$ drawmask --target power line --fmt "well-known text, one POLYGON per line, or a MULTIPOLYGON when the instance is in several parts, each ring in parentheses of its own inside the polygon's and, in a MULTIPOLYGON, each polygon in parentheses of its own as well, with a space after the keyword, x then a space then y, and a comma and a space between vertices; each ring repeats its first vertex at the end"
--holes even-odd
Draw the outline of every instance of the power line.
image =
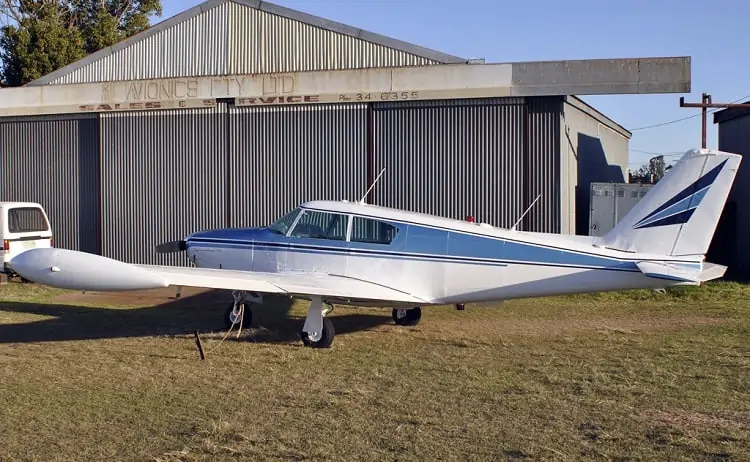
MULTIPOLYGON (((669 125, 691 119, 701 116, 701 112, 693 115, 665 122, 637 128, 627 129, 630 131, 637 131, 669 125)), ((729 104, 733 104, 746 99, 750 98, 750 95, 746 95, 729 103, 729 104)), ((722 108, 717 108, 707 111, 708 113, 712 113, 717 111, 722 108)))
POLYGON ((629 151, 647 154, 654 156, 680 156, 684 154, 684 151, 659 152, 655 152, 629 148, 629 151))

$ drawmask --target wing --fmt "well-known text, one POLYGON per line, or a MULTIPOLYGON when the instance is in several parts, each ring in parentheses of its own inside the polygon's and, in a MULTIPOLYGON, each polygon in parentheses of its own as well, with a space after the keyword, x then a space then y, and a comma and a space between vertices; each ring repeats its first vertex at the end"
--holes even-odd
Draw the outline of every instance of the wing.
POLYGON ((136 265, 88 253, 56 248, 38 248, 26 251, 13 258, 10 264, 14 271, 29 280, 53 287, 76 290, 97 291, 121 291, 140 290, 178 286, 250 291, 254 292, 286 294, 294 296, 321 296, 338 299, 421 304, 430 302, 417 296, 392 288, 366 281, 338 275, 311 273, 267 273, 186 267, 136 265))
POLYGON ((288 294, 294 296, 316 295, 355 300, 376 300, 411 303, 425 303, 429 301, 396 289, 367 281, 339 275, 320 273, 303 273, 299 272, 271 273, 186 267, 134 265, 163 278, 168 285, 251 291, 255 292, 288 294))

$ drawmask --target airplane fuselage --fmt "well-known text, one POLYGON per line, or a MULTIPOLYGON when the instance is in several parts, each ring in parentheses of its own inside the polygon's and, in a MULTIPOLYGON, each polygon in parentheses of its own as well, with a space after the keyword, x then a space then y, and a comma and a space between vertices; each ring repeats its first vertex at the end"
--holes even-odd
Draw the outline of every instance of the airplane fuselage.
MULTIPOLYGON (((434 223, 420 223, 412 216, 412 221, 368 213, 367 206, 351 204, 338 210, 325 210, 302 207, 320 214, 337 214, 342 221, 326 230, 323 223, 310 232, 310 226, 299 219, 286 229, 256 228, 216 230, 196 233, 186 238, 187 254, 197 267, 276 273, 297 272, 339 275, 367 281, 411 294, 438 304, 482 302, 507 299, 641 288, 663 287, 671 282, 647 277, 636 267, 636 262, 647 260, 652 256, 596 248, 589 237, 516 232, 453 220, 444 220, 434 223), (295 233, 304 224, 305 232, 295 233), (359 222, 364 228, 356 229, 359 222)), ((681 262, 682 265, 700 266, 700 262, 681 262)))

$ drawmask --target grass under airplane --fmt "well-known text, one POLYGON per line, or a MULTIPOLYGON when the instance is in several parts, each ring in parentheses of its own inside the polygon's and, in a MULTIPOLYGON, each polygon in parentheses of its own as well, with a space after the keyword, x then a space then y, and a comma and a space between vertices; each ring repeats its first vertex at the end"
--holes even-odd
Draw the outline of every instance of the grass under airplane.
POLYGON ((421 319, 421 306, 462 304, 532 297, 699 284, 723 276, 727 267, 703 261, 741 161, 740 155, 713 150, 689 150, 610 232, 601 237, 525 232, 347 201, 317 201, 305 202, 267 227, 226 229, 197 232, 178 242, 164 244, 159 252, 185 251, 195 267, 180 267, 131 264, 88 253, 58 248, 32 248, 11 259, 12 270, 25 278, 47 286, 88 291, 125 291, 182 286, 233 290, 234 301, 227 311, 227 322, 248 324, 252 314, 245 306, 246 299, 262 300, 263 294, 283 294, 312 301, 300 335, 305 346, 330 347, 334 338, 334 328, 323 305, 379 306, 392 308, 396 325, 415 325, 421 319))

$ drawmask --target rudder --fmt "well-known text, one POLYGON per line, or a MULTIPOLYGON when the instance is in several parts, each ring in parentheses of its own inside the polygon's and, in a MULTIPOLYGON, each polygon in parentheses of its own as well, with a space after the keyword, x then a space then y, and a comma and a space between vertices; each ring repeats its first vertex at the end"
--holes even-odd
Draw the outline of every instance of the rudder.
POLYGON ((741 160, 741 155, 708 149, 694 149, 687 152, 614 228, 602 238, 604 246, 615 249, 673 256, 702 258, 706 254, 733 183, 741 160))

